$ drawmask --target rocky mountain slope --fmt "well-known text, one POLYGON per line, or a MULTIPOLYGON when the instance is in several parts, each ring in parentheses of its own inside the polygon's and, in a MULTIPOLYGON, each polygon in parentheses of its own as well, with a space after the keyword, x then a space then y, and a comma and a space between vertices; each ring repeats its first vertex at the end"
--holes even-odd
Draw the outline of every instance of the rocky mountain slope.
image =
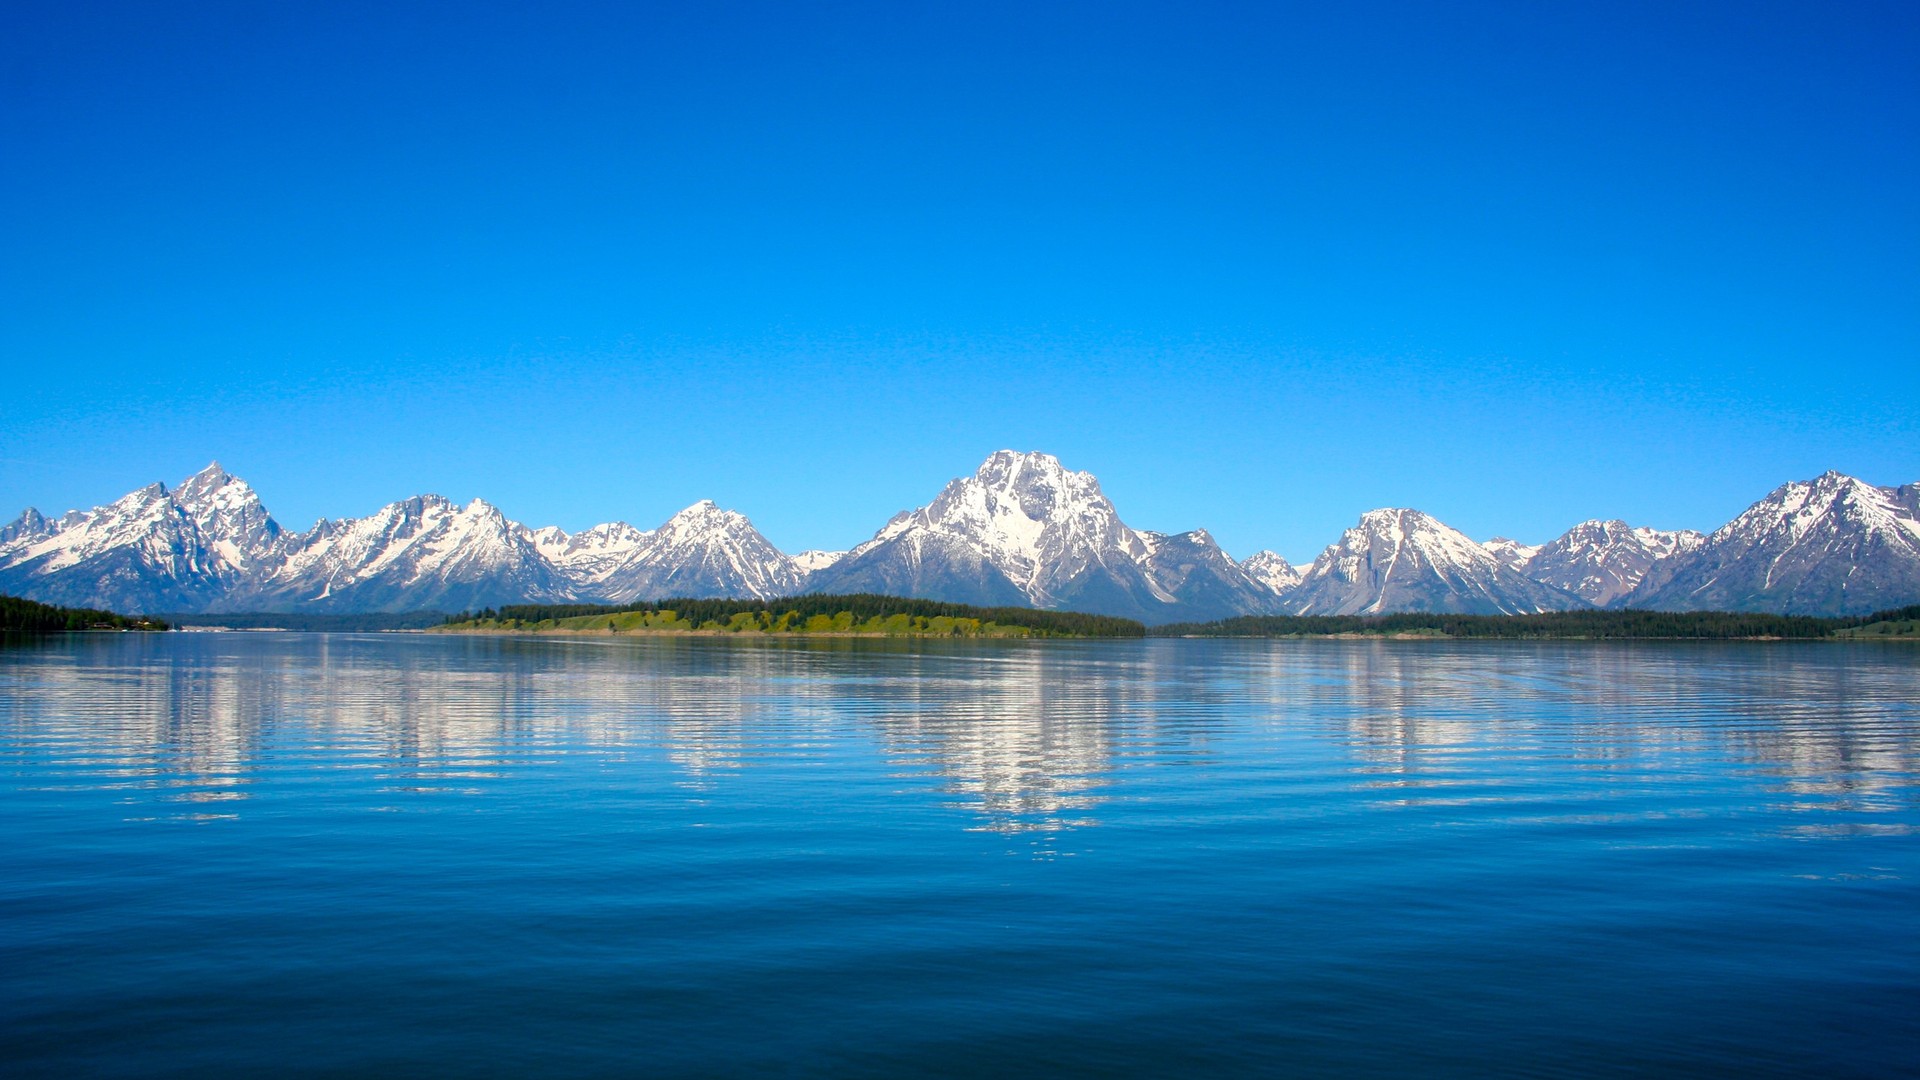
POLYGON ((1242 561, 1240 565, 1242 571, 1251 579, 1266 588, 1277 596, 1283 596, 1299 585, 1304 573, 1302 568, 1291 564, 1277 553, 1270 550, 1262 550, 1242 561))
POLYGON ((1591 605, 1604 608, 1624 605, 1657 563, 1700 547, 1705 537, 1691 530, 1665 531, 1644 527, 1634 528, 1619 520, 1583 522, 1554 540, 1535 549, 1517 569, 1530 578, 1577 595, 1591 605))
POLYGON ((1690 550, 1656 565, 1627 601, 1630 606, 1666 610, 1743 610, 1807 614, 1861 614, 1914 602, 1920 595, 1920 484, 1881 488, 1831 470, 1812 480, 1784 484, 1690 550))
POLYGON ((1418 611, 1483 614, 1510 614, 1568 609, 1587 605, 1569 593, 1527 578, 1477 542, 1416 509, 1393 508, 1370 511, 1316 559, 1297 586, 1281 599, 1290 614, 1344 615, 1418 611))
POLYGON ((157 482, 131 492, 111 504, 50 519, 30 508, 0 534, 0 591, 56 604, 131 612, 204 609, 278 557, 283 537, 251 488, 214 463, 172 491, 157 482))

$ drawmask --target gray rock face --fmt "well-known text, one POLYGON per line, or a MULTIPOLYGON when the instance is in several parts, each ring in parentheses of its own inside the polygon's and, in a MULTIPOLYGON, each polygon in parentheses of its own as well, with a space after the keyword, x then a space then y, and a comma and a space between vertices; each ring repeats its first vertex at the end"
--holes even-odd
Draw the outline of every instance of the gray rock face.
POLYGON ((929 506, 897 515, 872 538, 806 580, 808 592, 880 592, 978 604, 1069 609, 1163 622, 1272 610, 1271 597, 1201 532, 1171 536, 1138 532, 1125 525, 1090 473, 1069 471, 1049 454, 1000 451, 988 457, 973 476, 953 480, 929 506))
POLYGON ((1421 512, 1408 509, 1383 509, 1371 511, 1317 558, 1300 583, 1282 602, 1289 613, 1320 615, 1382 614, 1415 611, 1473 614, 1511 614, 1572 609, 1586 606, 1578 597, 1527 578, 1468 537, 1421 512))
POLYGON ((1628 606, 1664 610, 1736 610, 1825 615, 1862 614, 1912 603, 1920 598, 1920 483, 1884 489, 1831 470, 1814 480, 1785 484, 1707 537, 1698 548, 1656 565, 1626 602, 1628 606))
POLYGON ((1690 530, 1668 532, 1644 527, 1635 528, 1617 520, 1584 522, 1539 549, 1519 567, 1526 576, 1571 593, 1597 607, 1621 607, 1657 563, 1700 548, 1706 537, 1690 530))

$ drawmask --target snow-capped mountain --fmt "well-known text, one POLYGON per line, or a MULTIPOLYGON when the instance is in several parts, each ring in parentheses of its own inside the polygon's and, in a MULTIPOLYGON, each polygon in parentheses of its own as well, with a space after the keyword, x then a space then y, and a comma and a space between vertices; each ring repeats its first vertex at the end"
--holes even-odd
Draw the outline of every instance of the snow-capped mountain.
POLYGON ((1524 566, 1540 551, 1541 545, 1527 545, 1505 537, 1496 537, 1480 545, 1502 563, 1512 569, 1524 571, 1524 566))
POLYGON ((1700 548, 1706 537, 1692 530, 1668 531, 1630 526, 1619 520, 1593 520, 1581 523, 1554 540, 1536 549, 1518 568, 1528 577, 1574 594, 1597 607, 1621 606, 1657 563, 1700 548))
POLYGON ((1051 455, 1003 450, 990 455, 973 476, 954 479, 930 505, 897 515, 872 538, 806 579, 811 592, 874 592, 927 597, 975 604, 1034 606, 1121 615, 1159 622, 1247 613, 1271 608, 1271 592, 1253 582, 1204 532, 1168 535, 1138 532, 1126 526, 1091 474, 1069 470, 1051 455))
POLYGON ((833 551, 813 549, 801 552, 791 557, 796 568, 804 574, 813 574, 835 564, 846 555, 848 551, 833 551))
POLYGON ((437 495, 424 495, 393 503, 365 518, 319 522, 311 532, 287 539, 285 556, 248 584, 214 602, 213 611, 300 610, 331 612, 458 610, 504 603, 566 600, 573 596, 564 576, 542 557, 530 531, 506 518, 499 509, 477 498, 463 507, 437 495))
POLYGON ((1863 614, 1920 600, 1920 483, 1884 489, 1832 470, 1812 480, 1785 484, 1710 535, 1696 549, 1656 565, 1642 585, 1626 600, 1630 606, 1666 610, 1746 610, 1810 614, 1863 614))
POLYGON ((1478 543, 1420 511, 1408 509, 1371 510, 1318 557, 1282 604, 1293 614, 1379 614, 1410 611, 1492 614, 1512 614, 1587 607, 1578 597, 1527 578, 1478 543))
POLYGON ((198 610, 234 588, 279 550, 280 532, 251 488, 214 463, 170 492, 163 483, 149 484, 105 506, 50 519, 30 508, 0 534, 0 591, 60 604, 127 611, 198 610))
MULTIPOLYGON (((171 490, 154 483, 108 505, 51 520, 32 508, 0 531, 0 590, 63 604, 131 611, 290 611, 349 612, 465 609, 514 603, 570 601, 618 602, 674 596, 780 596, 798 591, 807 567, 774 549, 743 515, 700 501, 652 531, 612 522, 570 535, 555 526, 531 531, 479 498, 463 506, 433 494, 395 502, 366 517, 321 522, 304 534, 285 533, 250 487, 214 464, 171 490)), ((831 564, 825 553, 813 553, 815 565, 831 564)))
POLYGON ((172 495, 222 561, 243 575, 275 559, 282 546, 283 532, 250 485, 226 472, 217 461, 176 488, 172 495))
POLYGON ((1142 614, 1145 621, 1214 619, 1246 614, 1271 613, 1279 608, 1271 588, 1253 578, 1223 550, 1206 530, 1199 529, 1179 534, 1164 534, 1148 531, 1138 533, 1147 550, 1141 565, 1157 597, 1170 597, 1174 608, 1166 611, 1149 609, 1142 614))
POLYGON ((29 507, 14 521, 0 528, 0 549, 7 549, 18 542, 32 540, 47 536, 53 526, 38 509, 29 507))
POLYGON ((801 565, 772 546, 744 515, 703 500, 679 512, 655 530, 641 531, 623 523, 596 526, 569 537, 555 528, 537 532, 542 552, 566 577, 576 595, 612 603, 668 597, 751 597, 764 599, 794 594, 807 574, 801 565))
POLYGON ((556 526, 544 527, 531 532, 536 547, 543 557, 563 574, 579 595, 604 595, 610 581, 619 576, 645 546, 651 533, 621 521, 593 526, 570 534, 556 526))
POLYGON ((1538 548, 1501 538, 1480 545, 1417 510, 1372 511, 1305 569, 1265 551, 1236 564, 1204 530, 1171 535, 1128 528, 1091 474, 1068 470, 1049 454, 1000 451, 919 510, 902 513, 854 550, 782 554, 740 514, 701 500, 651 531, 615 521, 570 534, 559 528, 528 529, 480 499, 461 506, 434 494, 396 502, 367 517, 324 522, 301 534, 283 532, 250 486, 214 464, 172 489, 152 483, 106 505, 51 518, 31 508, 0 529, 0 591, 54 603, 132 612, 453 610, 525 602, 627 602, 678 595, 773 598, 802 592, 880 592, 990 605, 1034 606, 1116 614, 1158 623, 1263 613, 1520 612, 1591 606, 1778 611, 1815 614, 1863 613, 1920 601, 1920 484, 1884 489, 1838 473, 1783 486, 1708 537, 1591 520, 1538 548))
POLYGON ((1277 596, 1283 596, 1297 587, 1304 575, 1303 569, 1289 563, 1277 553, 1270 550, 1263 550, 1240 562, 1240 568, 1250 579, 1265 587, 1277 596))

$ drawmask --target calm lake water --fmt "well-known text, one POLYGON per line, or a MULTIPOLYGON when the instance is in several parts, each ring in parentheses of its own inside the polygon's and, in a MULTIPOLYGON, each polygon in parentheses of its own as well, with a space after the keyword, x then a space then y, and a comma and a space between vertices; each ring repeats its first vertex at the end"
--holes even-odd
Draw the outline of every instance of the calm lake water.
POLYGON ((1009 643, 560 639, 240 633, 87 636, 0 648, 0 1070, 8 1074, 805 1075, 1894 1075, 1920 1071, 1920 649, 1853 645, 1180 641, 1009 643))

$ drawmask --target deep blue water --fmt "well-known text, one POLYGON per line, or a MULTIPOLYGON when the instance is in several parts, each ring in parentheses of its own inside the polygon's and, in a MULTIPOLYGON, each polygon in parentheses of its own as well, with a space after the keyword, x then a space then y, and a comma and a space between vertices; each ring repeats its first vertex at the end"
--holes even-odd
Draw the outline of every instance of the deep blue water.
POLYGON ((1579 1076, 1608 1074, 1885 1076, 1920 1071, 1920 648, 1851 645, 1184 641, 1015 643, 561 639, 267 634, 88 635, 0 649, 0 1070, 10 1075, 276 1073, 422 1075, 1209 1075, 1579 1076))

